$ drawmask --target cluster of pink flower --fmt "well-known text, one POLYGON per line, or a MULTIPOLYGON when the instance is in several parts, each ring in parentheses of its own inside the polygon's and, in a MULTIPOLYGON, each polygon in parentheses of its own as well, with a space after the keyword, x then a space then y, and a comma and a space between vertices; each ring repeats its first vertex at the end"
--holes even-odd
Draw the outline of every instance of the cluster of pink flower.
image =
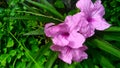
POLYGON ((105 13, 103 5, 101 4, 101 0, 96 0, 94 4, 91 0, 78 0, 77 4, 76 2, 76 7, 80 9, 80 12, 75 14, 72 16, 68 16, 66 17, 64 22, 57 25, 56 25, 53 23, 49 23, 45 25, 45 33, 47 37, 51 37, 53 42, 53 46, 52 44, 51 49, 54 51, 58 51, 59 53, 59 58, 65 62, 69 64, 73 63, 72 62, 72 61, 76 61, 79 62, 83 60, 88 58, 88 55, 84 52, 87 48, 84 44, 86 38, 91 37, 93 35, 94 35, 95 30, 104 30, 110 27, 110 24, 107 23, 103 17, 103 16, 105 13))

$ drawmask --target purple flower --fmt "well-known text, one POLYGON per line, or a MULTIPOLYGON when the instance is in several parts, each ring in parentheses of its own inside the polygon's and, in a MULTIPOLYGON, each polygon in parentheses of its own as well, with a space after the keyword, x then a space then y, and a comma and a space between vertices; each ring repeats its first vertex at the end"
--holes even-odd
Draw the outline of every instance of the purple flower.
POLYGON ((85 40, 84 36, 77 32, 75 29, 71 30, 70 31, 70 27, 68 27, 68 25, 64 23, 58 24, 59 25, 54 25, 54 23, 49 23, 45 25, 45 32, 46 36, 51 37, 54 45, 61 46, 68 46, 72 48, 77 48, 82 47, 83 44, 85 40))
POLYGON ((78 9, 79 8, 81 11, 81 12, 74 15, 73 16, 72 18, 74 18, 78 21, 73 23, 77 23, 80 28, 79 32, 85 36, 85 37, 89 37, 93 35, 94 33, 95 28, 97 30, 104 30, 110 27, 110 24, 107 23, 103 17, 103 16, 105 13, 103 5, 101 4, 101 0, 98 0, 93 4, 91 0, 79 0, 76 5, 78 9), (79 25, 78 23, 79 21, 79 25), (79 18, 81 19, 78 19, 79 18))
POLYGON ((58 51, 60 53, 59 56, 60 59, 69 64, 71 64, 73 60, 74 61, 79 62, 83 60, 88 58, 88 55, 84 52, 87 48, 88 47, 84 46, 77 48, 71 48, 67 46, 63 47, 62 46, 52 45, 51 48, 53 51, 58 51))

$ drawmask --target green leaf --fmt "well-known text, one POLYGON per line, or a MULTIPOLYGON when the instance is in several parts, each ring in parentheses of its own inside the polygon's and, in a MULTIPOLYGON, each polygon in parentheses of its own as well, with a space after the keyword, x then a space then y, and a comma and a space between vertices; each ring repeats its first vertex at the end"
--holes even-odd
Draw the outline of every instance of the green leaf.
POLYGON ((6 65, 6 61, 9 56, 9 54, 3 54, 1 55, 0 56, 0 62, 2 66, 5 66, 6 65))
MULTIPOLYGON (((46 58, 47 57, 43 56, 39 59, 38 58, 38 62, 40 66, 40 68, 44 68, 44 63, 46 62, 46 58)), ((31 65, 33 66, 29 68, 38 68, 34 66, 36 65, 31 65)))
MULTIPOLYGON (((47 52, 51 44, 52 46, 52 43, 50 42, 48 43, 39 49, 39 51, 35 54, 33 58, 37 61, 47 52)), ((27 66, 29 68, 30 68, 33 63, 34 62, 29 62, 27 66)))
POLYGON ((64 8, 64 4, 63 4, 62 0, 57 0, 55 3, 55 7, 60 8, 64 8))
POLYGON ((24 3, 21 4, 24 5, 25 8, 28 8, 28 10, 34 12, 39 12, 36 10, 32 7, 31 7, 24 3))
POLYGON ((47 6, 51 7, 52 9, 56 9, 46 0, 40 0, 41 2, 42 3, 46 5, 47 6))
POLYGON ((95 68, 99 68, 99 66, 97 65, 95 65, 95 68))
POLYGON ((22 62, 18 62, 17 61, 16 66, 15 68, 26 68, 26 63, 24 62, 20 63, 22 62))
POLYGON ((17 52, 17 56, 16 54, 17 57, 15 58, 19 59, 26 53, 19 51, 21 50, 16 50, 17 52))
POLYGON ((52 68, 58 68, 58 65, 54 65, 54 67, 52 68))
MULTIPOLYGON (((82 64, 92 68, 94 68, 94 66, 93 59, 89 58, 84 61, 86 63, 82 64), (87 64, 88 65, 86 65, 86 64, 87 64)), ((96 56, 95 55, 95 57, 96 57, 96 56)))
POLYGON ((23 34, 24 35, 43 35, 44 33, 44 29, 42 27, 33 31, 31 31, 27 33, 23 34))
MULTIPOLYGON (((56 21, 63 22, 63 21, 57 18, 51 16, 47 16, 39 13, 30 12, 24 11, 17 11, 17 12, 30 14, 37 16, 40 16, 38 17, 34 17, 37 18, 39 21, 44 22, 50 22, 55 20, 56 21), (51 19, 52 19, 52 20, 51 21, 51 19)), ((14 19, 14 18, 13 17, 13 19, 14 19)), ((28 18, 27 17, 27 19, 28 19, 28 18)), ((33 19, 34 19, 34 18, 33 17, 33 19)))
POLYGON ((102 56, 99 56, 101 66, 108 68, 115 68, 108 59, 101 55, 102 56))
POLYGON ((20 19, 27 20, 37 20, 39 18, 35 16, 31 16, 25 15, 27 16, 22 16, 10 17, 4 17, 4 20, 13 19, 15 20, 16 19, 22 20, 20 19))
POLYGON ((56 15, 60 18, 63 19, 63 17, 59 12, 54 9, 53 9, 50 7, 43 4, 38 3, 38 2, 28 0, 26 1, 34 5, 47 10, 49 11, 55 15, 56 15))
POLYGON ((39 49, 40 48, 36 45, 32 45, 31 48, 32 46, 32 51, 35 52, 37 52, 39 49))
POLYGON ((119 2, 120 2, 120 0, 115 0, 119 2))
POLYGON ((13 47, 14 43, 13 39, 11 38, 9 38, 7 44, 6 48, 7 47, 13 47))
POLYGON ((116 41, 120 42, 120 36, 112 34, 107 34, 109 35, 105 35, 102 37, 106 40, 111 41, 116 41))
POLYGON ((7 48, 5 48, 3 49, 4 53, 7 53, 7 48))
POLYGON ((16 54, 16 50, 12 50, 8 53, 12 56, 15 56, 16 54))
POLYGON ((59 61, 59 68, 68 68, 69 67, 68 64, 60 60, 59 61))
POLYGON ((97 45, 96 46, 102 50, 103 50, 119 58, 120 58, 120 49, 119 49, 115 47, 111 44, 102 39, 101 39, 97 37, 95 38, 94 38, 90 40, 89 41, 95 45, 93 46, 97 45))
POLYGON ((12 58, 12 57, 9 56, 7 59, 7 62, 10 63, 12 58))
POLYGON ((112 27, 111 27, 105 30, 106 31, 116 32, 120 32, 120 27, 114 27, 116 26, 112 27))
POLYGON ((58 56, 58 54, 54 52, 51 52, 51 55, 49 56, 47 61, 45 65, 45 68, 52 68, 53 63, 54 63, 58 56))

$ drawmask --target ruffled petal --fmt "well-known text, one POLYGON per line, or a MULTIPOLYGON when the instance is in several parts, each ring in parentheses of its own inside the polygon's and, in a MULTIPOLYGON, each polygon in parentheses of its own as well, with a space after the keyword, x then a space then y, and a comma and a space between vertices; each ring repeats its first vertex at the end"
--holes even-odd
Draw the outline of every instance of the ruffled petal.
POLYGON ((85 37, 81 34, 75 31, 74 30, 71 34, 70 32, 70 35, 68 39, 70 43, 67 45, 70 46, 72 48, 78 48, 82 46, 85 41, 85 37))
POLYGON ((97 14, 101 16, 102 16, 106 13, 105 12, 103 5, 101 4, 101 0, 96 0, 96 2, 94 4, 94 8, 92 14, 92 15, 96 15, 97 14))
POLYGON ((67 40, 65 36, 59 35, 53 38, 52 39, 53 43, 56 45, 60 46, 64 46, 68 45, 69 41, 67 40))
POLYGON ((59 52, 63 50, 63 47, 55 45, 53 45, 49 48, 54 51, 59 51, 59 52))
POLYGON ((87 48, 88 47, 85 46, 81 47, 77 49, 72 50, 73 52, 73 61, 75 61, 79 62, 83 60, 88 58, 88 55, 84 52, 87 48))
POLYGON ((55 25, 54 23, 49 23, 45 25, 44 32, 46 35, 46 36, 51 37, 53 34, 52 30, 51 32, 51 27, 55 25))
POLYGON ((59 46, 55 45, 52 45, 50 48, 54 51, 58 51, 59 53, 59 58, 63 61, 69 64, 73 63, 72 62, 72 55, 71 48, 67 47, 68 46, 64 47, 59 46))
POLYGON ((72 16, 68 16, 65 18, 65 22, 63 23, 66 23, 68 26, 70 30, 70 32, 74 30, 77 30, 78 29, 77 25, 79 24, 80 18, 81 17, 80 13, 76 13, 76 14, 72 16))
POLYGON ((91 10, 94 6, 91 0, 80 0, 76 3, 76 7, 80 9, 81 11, 86 13, 90 13, 91 10))
POLYGON ((105 19, 98 15, 97 15, 95 16, 94 17, 92 23, 92 24, 95 28, 97 30, 104 30, 110 27, 111 25, 108 23, 107 23, 105 19))
POLYGON ((46 35, 46 36, 51 37, 55 36, 56 34, 57 36, 57 32, 58 32, 60 28, 57 26, 56 27, 54 23, 49 23, 45 25, 45 27, 44 31, 46 35))
POLYGON ((80 62, 83 60, 88 58, 88 56, 84 51, 76 50, 72 53, 74 53, 73 56, 73 61, 80 62))
POLYGON ((67 32, 69 31, 68 26, 68 25, 64 23, 59 23, 61 24, 56 25, 53 23, 49 23, 45 25, 45 27, 44 31, 46 35, 46 36, 50 37, 54 37, 62 33, 67 32))
POLYGON ((69 64, 73 63, 72 62, 72 53, 71 48, 67 47, 63 48, 63 51, 60 53, 59 58, 65 62, 69 64))
POLYGON ((85 38, 92 37, 90 36, 94 35, 94 31, 95 29, 90 22, 87 21, 86 18, 82 17, 84 18, 81 18, 81 22, 79 24, 79 33, 81 33, 85 38))

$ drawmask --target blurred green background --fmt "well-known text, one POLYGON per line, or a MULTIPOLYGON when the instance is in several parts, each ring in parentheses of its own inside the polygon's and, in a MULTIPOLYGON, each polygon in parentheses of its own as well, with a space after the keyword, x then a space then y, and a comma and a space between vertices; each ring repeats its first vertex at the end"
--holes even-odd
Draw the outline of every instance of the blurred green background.
POLYGON ((77 0, 0 0, 0 68, 120 68, 120 8, 119 3, 120 5, 120 0, 102 0, 102 4, 104 5, 106 13, 104 17, 112 26, 108 29, 104 31, 96 31, 96 34, 85 42, 86 46, 88 46, 88 50, 86 51, 88 54, 88 59, 81 62, 74 62, 70 65, 67 64, 63 62, 59 59, 57 57, 57 53, 50 50, 49 48, 52 43, 51 40, 44 35, 44 26, 46 23, 53 22, 57 24, 62 22, 67 15, 72 15, 80 11, 75 7, 77 0))

